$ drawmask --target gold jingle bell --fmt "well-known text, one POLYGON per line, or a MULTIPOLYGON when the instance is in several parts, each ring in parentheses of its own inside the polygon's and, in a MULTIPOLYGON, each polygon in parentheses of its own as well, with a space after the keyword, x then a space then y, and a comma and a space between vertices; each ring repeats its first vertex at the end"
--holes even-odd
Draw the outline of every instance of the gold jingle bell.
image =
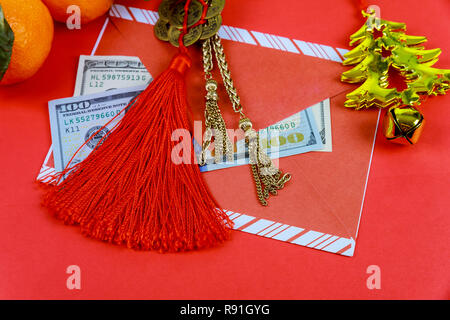
POLYGON ((404 106, 400 107, 391 107, 384 116, 383 133, 387 139, 393 142, 404 144, 415 144, 420 137, 424 124, 424 117, 414 106, 404 106))

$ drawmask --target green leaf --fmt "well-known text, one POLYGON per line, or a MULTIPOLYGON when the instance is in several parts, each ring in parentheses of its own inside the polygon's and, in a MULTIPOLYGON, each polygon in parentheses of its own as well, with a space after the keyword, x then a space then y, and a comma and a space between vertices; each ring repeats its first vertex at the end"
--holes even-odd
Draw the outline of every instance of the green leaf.
POLYGON ((14 33, 5 18, 3 12, 1 5, 0 6, 0 81, 1 81, 9 65, 11 59, 13 43, 14 43, 14 33))

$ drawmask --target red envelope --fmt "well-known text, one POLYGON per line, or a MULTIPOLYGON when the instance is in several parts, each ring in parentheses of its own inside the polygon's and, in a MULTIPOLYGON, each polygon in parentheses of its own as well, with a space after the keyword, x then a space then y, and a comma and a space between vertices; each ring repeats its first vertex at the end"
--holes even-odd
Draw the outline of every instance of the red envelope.
MULTIPOLYGON (((331 116, 333 143, 333 153, 312 152, 280 159, 279 164, 284 172, 290 172, 293 178, 277 196, 269 198, 269 207, 262 207, 256 197, 254 183, 248 166, 242 166, 208 172, 204 176, 219 204, 226 209, 235 223, 235 229, 283 241, 349 256, 353 256, 368 174, 379 113, 375 111, 357 112, 343 108, 347 86, 339 81, 342 70, 338 53, 342 50, 270 34, 226 26, 221 29, 224 44, 230 68, 246 114, 253 121, 256 128, 264 128, 331 96, 331 116)), ((152 27, 158 18, 154 5, 137 2, 132 7, 129 2, 118 2, 111 8, 111 22, 107 25, 96 50, 96 55, 123 55, 138 56, 154 77, 164 71, 177 50, 167 43, 154 39, 152 27)), ((195 120, 202 120, 205 94, 201 51, 198 47, 192 49, 193 67, 187 78, 189 103, 195 120)), ((222 90, 220 104, 229 127, 237 127, 238 115, 233 112, 224 90, 222 90)), ((231 7, 237 3, 228 3, 231 7)))

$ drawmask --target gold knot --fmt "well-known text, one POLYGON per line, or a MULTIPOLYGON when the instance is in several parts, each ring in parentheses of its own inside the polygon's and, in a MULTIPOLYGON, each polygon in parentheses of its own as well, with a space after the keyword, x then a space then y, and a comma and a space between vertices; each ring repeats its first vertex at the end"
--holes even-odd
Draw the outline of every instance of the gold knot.
POLYGON ((252 129, 252 122, 247 118, 243 118, 239 120, 239 128, 240 128, 245 132, 246 132, 251 129, 252 129))
POLYGON ((208 79, 206 82, 206 90, 209 91, 216 91, 218 87, 218 85, 216 81, 212 79, 208 79))

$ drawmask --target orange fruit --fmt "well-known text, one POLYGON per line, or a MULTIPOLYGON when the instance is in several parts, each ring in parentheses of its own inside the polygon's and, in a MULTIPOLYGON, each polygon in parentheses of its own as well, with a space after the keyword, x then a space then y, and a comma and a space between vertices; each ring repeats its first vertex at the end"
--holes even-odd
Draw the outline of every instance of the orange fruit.
POLYGON ((72 13, 67 13, 67 8, 72 5, 76 5, 80 8, 81 16, 81 23, 87 23, 105 14, 110 8, 114 0, 41 0, 46 4, 55 20, 61 22, 65 23, 72 13))
POLYGON ((40 0, 0 0, 0 4, 3 9, 4 16, 14 33, 14 39, 11 58, 9 65, 6 72, 0 82, 0 85, 12 84, 26 80, 35 74, 45 61, 50 51, 53 38, 54 30, 53 21, 47 8, 40 0))

